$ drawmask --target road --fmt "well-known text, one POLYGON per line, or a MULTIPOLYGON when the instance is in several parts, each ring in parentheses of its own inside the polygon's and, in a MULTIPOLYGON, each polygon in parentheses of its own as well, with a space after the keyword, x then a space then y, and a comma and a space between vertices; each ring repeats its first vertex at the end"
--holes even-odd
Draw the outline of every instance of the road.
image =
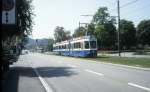
POLYGON ((12 66, 6 81, 3 84, 3 92, 150 92, 150 71, 147 71, 143 70, 124 67, 101 63, 89 60, 86 60, 77 58, 58 56, 52 55, 48 55, 36 53, 29 53, 31 54, 22 55, 20 56, 19 61, 12 66))

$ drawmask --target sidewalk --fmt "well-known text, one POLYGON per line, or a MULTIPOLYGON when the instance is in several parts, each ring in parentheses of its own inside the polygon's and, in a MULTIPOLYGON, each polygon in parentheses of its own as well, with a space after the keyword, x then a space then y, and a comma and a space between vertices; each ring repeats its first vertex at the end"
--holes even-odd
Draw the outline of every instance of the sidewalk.
MULTIPOLYGON (((124 57, 130 57, 143 58, 150 58, 150 55, 134 55, 134 52, 125 52, 121 53, 121 56, 124 57)), ((119 56, 119 54, 117 53, 112 54, 102 53, 98 53, 98 57, 100 55, 113 56, 119 56)))
POLYGON ((15 64, 11 66, 9 71, 7 75, 2 81, 2 92, 44 92, 45 90, 44 91, 43 87, 40 82, 37 75, 35 73, 31 67, 27 64, 25 59, 21 61, 20 60, 16 63, 13 63, 15 64))

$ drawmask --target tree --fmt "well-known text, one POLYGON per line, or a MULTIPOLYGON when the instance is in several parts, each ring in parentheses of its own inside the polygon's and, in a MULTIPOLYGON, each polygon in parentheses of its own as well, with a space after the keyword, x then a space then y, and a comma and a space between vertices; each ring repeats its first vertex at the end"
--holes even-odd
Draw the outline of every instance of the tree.
POLYGON ((60 41, 68 40, 71 36, 70 35, 70 31, 67 31, 62 27, 57 26, 54 31, 55 42, 62 42, 60 41))
POLYGON ((92 23, 90 23, 89 25, 88 23, 87 30, 88 35, 94 35, 95 27, 96 26, 92 23))
POLYGON ((109 15, 109 13, 107 13, 107 7, 100 7, 97 11, 93 17, 93 18, 92 22, 96 24, 102 24, 102 25, 107 22, 108 19, 107 19, 109 15))
POLYGON ((83 27, 79 27, 81 28, 77 28, 74 32, 73 37, 76 37, 85 36, 86 32, 86 29, 83 27))
POLYGON ((48 42, 48 47, 47 45, 48 51, 52 51, 53 49, 54 39, 50 38, 48 42))
POLYGON ((111 23, 109 22, 114 23, 115 23, 115 18, 110 16, 110 13, 109 15, 107 7, 100 7, 94 15, 92 21, 92 23, 99 25, 102 25, 106 23, 111 23))
POLYGON ((18 38, 20 41, 20 43, 22 46, 25 45, 26 41, 25 42, 26 38, 27 37, 29 37, 27 36, 32 34, 33 20, 33 16, 35 16, 33 12, 32 0, 16 0, 17 3, 16 4, 17 10, 16 8, 17 12, 17 16, 16 14, 17 18, 17 26, 16 30, 17 29, 15 34, 18 38))
POLYGON ((103 25, 99 25, 98 27, 97 25, 94 33, 97 39, 98 48, 102 48, 103 46, 102 47, 103 43, 103 39, 106 39, 104 38, 106 33, 105 34, 105 29, 103 25))
POLYGON ((120 21, 120 37, 121 47, 127 47, 125 48, 129 49, 133 46, 135 46, 136 42, 136 30, 132 21, 129 21, 124 19, 120 21))
MULTIPOLYGON (((32 23, 33 25, 32 18, 33 13, 32 9, 32 5, 31 4, 32 0, 16 0, 16 25, 2 25, 2 32, 1 30, 2 36, 2 56, 3 58, 1 63, 2 67, 1 69, 4 69, 1 71, 5 70, 4 71, 9 69, 9 64, 10 64, 9 60, 12 59, 16 61, 17 61, 19 55, 20 55, 22 47, 23 47, 25 41, 25 37, 30 34, 31 34, 32 30, 32 23), (7 56, 10 54, 12 55, 11 58, 7 56), (13 51, 13 55, 12 53, 13 51)), ((1 1, 4 2, 4 1, 5 0, 1 1)), ((10 3, 9 1, 8 3, 10 3)))
POLYGON ((17 6, 16 4, 17 10, 17 21, 18 29, 20 32, 25 34, 28 35, 32 33, 33 22, 32 18, 33 19, 34 14, 32 10, 33 10, 33 6, 30 4, 32 4, 32 0, 17 0, 17 6))
POLYGON ((103 48, 114 48, 116 39, 116 27, 114 26, 115 20, 112 16, 111 18, 108 12, 107 7, 100 7, 93 17, 92 23, 95 24, 95 29, 94 34, 97 38, 98 44, 99 49, 100 47, 103 48))
POLYGON ((97 39, 99 48, 105 48, 114 49, 115 48, 116 38, 116 28, 112 23, 108 23, 104 25, 100 25, 96 26, 95 33, 94 33, 97 39))
POLYGON ((7 39, 7 37, 11 37, 16 36, 20 38, 21 39, 23 39, 23 37, 27 37, 26 36, 31 34, 32 32, 33 22, 32 18, 33 19, 34 14, 32 10, 33 10, 32 1, 33 0, 16 0, 16 17, 17 23, 16 21, 16 26, 12 27, 8 28, 10 27, 2 27, 4 28, 4 32, 2 33, 3 35, 2 34, 3 38, 2 36, 3 39, 7 39))
POLYGON ((3 44, 8 43, 10 44, 7 44, 11 47, 12 46, 16 46, 17 44, 24 45, 24 41, 26 37, 32 33, 32 28, 33 22, 32 20, 34 15, 32 9, 33 11, 32 0, 16 0, 16 25, 12 26, 4 26, 3 24, 2 29, 2 41, 5 43, 3 44))
POLYGON ((137 35, 138 43, 145 45, 148 44, 146 45, 150 45, 150 20, 144 20, 140 22, 137 27, 137 32, 138 30, 137 35))

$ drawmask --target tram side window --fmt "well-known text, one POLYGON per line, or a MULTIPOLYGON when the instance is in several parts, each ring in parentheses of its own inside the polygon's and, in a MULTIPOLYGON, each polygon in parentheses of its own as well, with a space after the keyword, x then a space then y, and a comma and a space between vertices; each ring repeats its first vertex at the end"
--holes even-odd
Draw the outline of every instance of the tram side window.
POLYGON ((85 41, 84 44, 85 42, 85 49, 89 49, 89 41, 85 41))
POLYGON ((75 42, 74 44, 74 48, 77 48, 77 44, 75 42))
POLYGON ((81 48, 81 46, 80 42, 76 42, 78 43, 74 43, 74 48, 81 48))
POLYGON ((74 42, 73 44, 73 48, 76 48, 76 44, 74 42))
POLYGON ((66 49, 66 45, 62 45, 65 47, 62 49, 66 49))
POLYGON ((68 49, 72 49, 71 48, 70 44, 71 46, 70 42, 68 45, 68 49))
POLYGON ((79 41, 78 44, 78 48, 81 48, 81 45, 79 41))
POLYGON ((60 50, 61 48, 61 46, 57 46, 59 47, 60 50))
POLYGON ((71 47, 72 50, 74 48, 74 44, 72 42, 71 47))
POLYGON ((66 49, 66 45, 63 45, 63 49, 66 49))
POLYGON ((82 50, 84 46, 82 41, 81 43, 80 41, 81 48, 82 50))
POLYGON ((61 47, 63 50, 63 45, 61 47))
POLYGON ((64 49, 66 49, 66 45, 64 45, 64 49))
POLYGON ((66 46, 66 49, 68 49, 68 44, 64 45, 66 46))
POLYGON ((91 48, 96 48, 96 41, 90 41, 90 44, 91 48))

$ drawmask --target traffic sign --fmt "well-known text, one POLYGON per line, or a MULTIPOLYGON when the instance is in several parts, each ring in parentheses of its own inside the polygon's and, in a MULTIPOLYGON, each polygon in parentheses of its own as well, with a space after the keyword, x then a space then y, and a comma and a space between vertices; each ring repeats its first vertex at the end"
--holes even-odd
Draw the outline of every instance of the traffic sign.
POLYGON ((2 0, 2 24, 11 25, 17 24, 16 23, 16 0, 2 0))

